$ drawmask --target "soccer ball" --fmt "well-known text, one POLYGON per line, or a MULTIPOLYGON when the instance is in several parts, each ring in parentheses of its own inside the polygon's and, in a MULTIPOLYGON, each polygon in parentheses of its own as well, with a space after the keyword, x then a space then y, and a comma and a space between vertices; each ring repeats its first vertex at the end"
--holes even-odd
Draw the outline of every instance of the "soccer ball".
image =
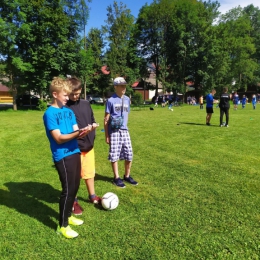
POLYGON ((109 210, 111 210, 116 209, 119 203, 119 199, 117 195, 111 192, 109 192, 103 195, 101 203, 104 209, 109 210))

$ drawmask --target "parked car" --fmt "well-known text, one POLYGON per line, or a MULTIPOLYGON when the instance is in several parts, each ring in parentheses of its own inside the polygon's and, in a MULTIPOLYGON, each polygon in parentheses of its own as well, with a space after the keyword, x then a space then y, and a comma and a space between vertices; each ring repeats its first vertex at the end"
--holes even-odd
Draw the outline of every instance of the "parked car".
POLYGON ((17 96, 16 101, 17 106, 38 106, 39 100, 40 98, 34 95, 26 94, 21 95, 17 96))
POLYGON ((88 94, 87 99, 91 104, 103 104, 104 102, 103 98, 98 96, 93 96, 89 95, 88 94))

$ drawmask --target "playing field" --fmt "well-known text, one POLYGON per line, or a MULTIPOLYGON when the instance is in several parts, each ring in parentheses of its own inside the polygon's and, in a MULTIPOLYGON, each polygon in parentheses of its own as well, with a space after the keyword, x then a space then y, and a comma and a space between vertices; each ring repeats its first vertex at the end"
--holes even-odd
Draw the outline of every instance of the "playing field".
MULTIPOLYGON (((212 126, 205 126, 205 110, 200 110, 198 106, 185 106, 174 108, 173 112, 165 108, 156 108, 152 111, 148 108, 131 112, 129 118, 129 126, 134 152, 132 175, 140 184, 134 188, 129 185, 124 190, 112 185, 112 170, 107 158, 108 149, 102 129, 104 113, 103 109, 94 109, 96 121, 100 123, 95 142, 96 166, 96 193, 100 196, 108 192, 115 192, 120 200, 118 208, 113 211, 106 211, 87 202, 87 190, 82 181, 78 195, 79 201, 84 209, 82 217, 85 223, 75 229, 80 236, 72 241, 56 235, 55 230, 57 225, 60 184, 52 159, 42 120, 43 111, 0 111, 0 255, 0 259, 112 259, 150 259, 154 260, 183 259, 260 259, 260 162, 259 158, 260 144, 260 104, 255 111, 249 103, 243 111, 240 106, 238 111, 230 110, 230 128, 219 127, 219 111, 216 107, 211 121, 212 126)), ((120 172, 123 177, 123 164, 120 162, 120 172)))

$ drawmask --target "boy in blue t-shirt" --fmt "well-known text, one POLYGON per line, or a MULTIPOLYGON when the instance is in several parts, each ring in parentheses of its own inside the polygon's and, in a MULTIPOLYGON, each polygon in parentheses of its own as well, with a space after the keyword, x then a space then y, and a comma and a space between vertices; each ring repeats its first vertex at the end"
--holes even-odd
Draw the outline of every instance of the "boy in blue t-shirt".
POLYGON ((128 115, 130 111, 130 101, 129 97, 125 96, 126 88, 126 83, 125 79, 121 77, 117 77, 114 81, 115 94, 107 100, 106 105, 105 111, 104 126, 105 131, 106 143, 109 144, 109 154, 108 159, 110 160, 112 168, 114 174, 114 178, 113 183, 117 186, 121 188, 125 188, 125 185, 123 181, 119 176, 118 167, 118 160, 125 160, 125 170, 124 181, 125 181, 133 185, 139 185, 130 175, 130 171, 132 163, 133 154, 131 141, 127 126, 128 120, 128 115), (116 128, 112 127, 111 121, 113 117, 116 120, 121 118, 122 123, 116 128))
POLYGON ((43 119, 47 137, 48 137, 55 166, 58 172, 62 188, 59 203, 59 224, 57 228, 57 233, 61 234, 67 238, 73 238, 78 236, 78 233, 71 229, 69 225, 79 225, 84 224, 82 220, 78 219, 71 215, 74 199, 78 190, 80 182, 81 163, 80 160, 80 151, 78 147, 77 138, 85 136, 87 132, 86 128, 80 129, 78 127, 75 116, 72 110, 65 107, 66 103, 69 100, 68 95, 71 91, 71 87, 69 83, 61 78, 55 77, 51 83, 50 88, 50 93, 52 94, 53 100, 51 105, 44 114, 43 119))
POLYGON ((213 112, 214 114, 213 108, 214 98, 213 98, 216 92, 215 89, 212 89, 210 93, 206 96, 206 114, 207 112, 206 119, 206 125, 210 126, 210 122, 212 115, 213 112))

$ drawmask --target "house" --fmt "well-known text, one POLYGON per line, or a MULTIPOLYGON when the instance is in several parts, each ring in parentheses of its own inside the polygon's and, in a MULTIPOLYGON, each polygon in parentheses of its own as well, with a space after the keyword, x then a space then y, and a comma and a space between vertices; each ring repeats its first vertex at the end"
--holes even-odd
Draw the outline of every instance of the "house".
MULTIPOLYGON (((156 77, 155 70, 150 67, 149 66, 147 70, 149 74, 148 78, 146 78, 143 80, 134 82, 132 85, 134 92, 138 92, 142 95, 144 100, 151 100, 155 95, 155 90, 152 90, 148 89, 148 86, 151 85, 155 87, 156 85, 156 77)), ((163 87, 161 82, 158 82, 158 94, 163 93, 163 87)))
POLYGON ((13 103, 13 97, 11 92, 8 87, 5 86, 0 83, 0 103, 13 103))

